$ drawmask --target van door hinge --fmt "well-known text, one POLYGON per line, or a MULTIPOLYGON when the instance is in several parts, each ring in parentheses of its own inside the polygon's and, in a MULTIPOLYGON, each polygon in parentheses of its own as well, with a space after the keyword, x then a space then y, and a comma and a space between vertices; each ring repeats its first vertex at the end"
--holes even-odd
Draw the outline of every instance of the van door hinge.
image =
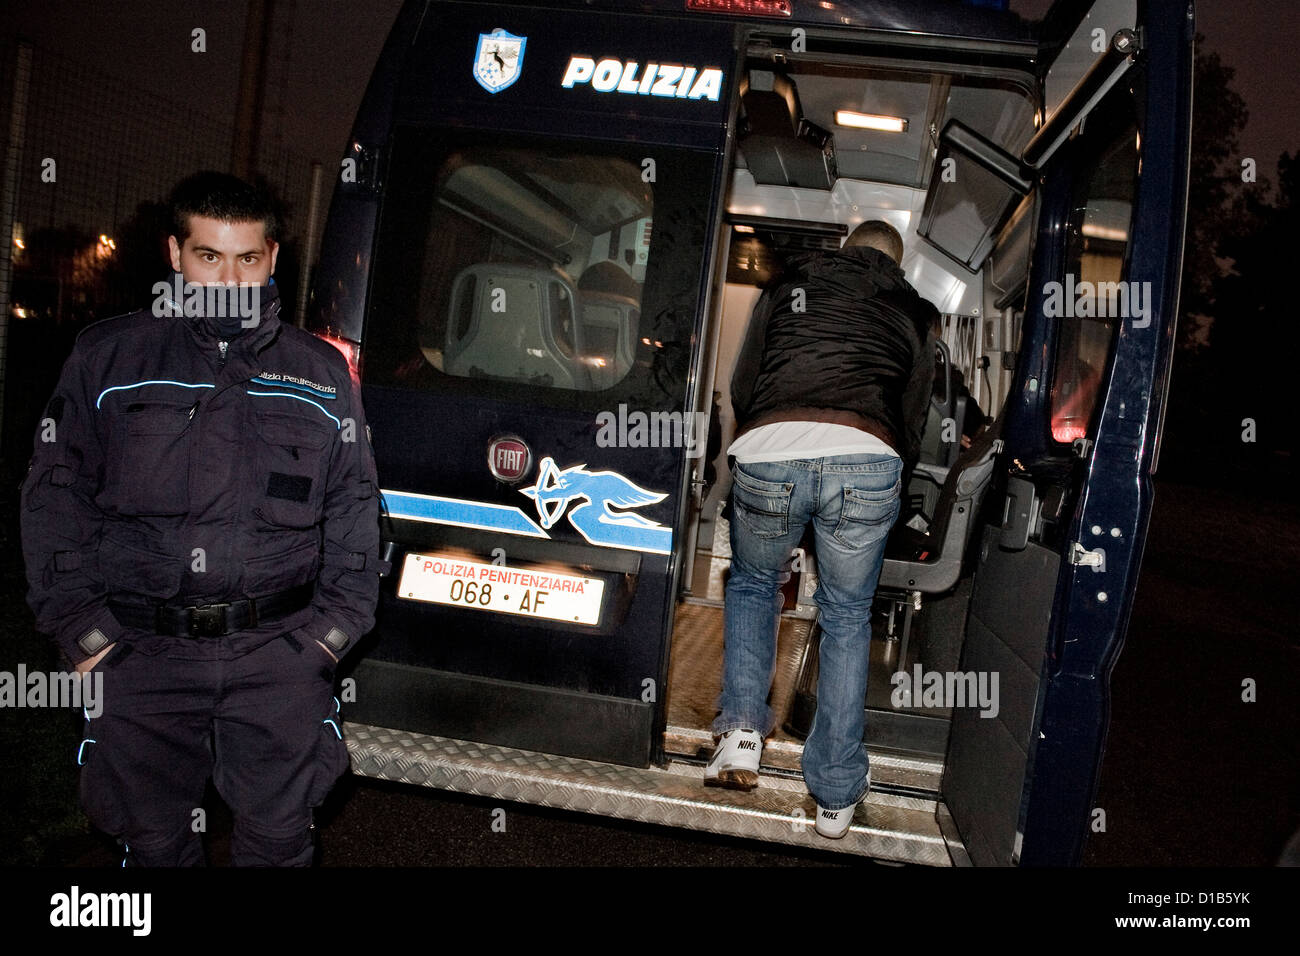
POLYGON ((1103 549, 1088 550, 1078 542, 1072 542, 1069 558, 1071 564, 1091 567, 1095 573, 1105 572, 1105 553, 1103 549))

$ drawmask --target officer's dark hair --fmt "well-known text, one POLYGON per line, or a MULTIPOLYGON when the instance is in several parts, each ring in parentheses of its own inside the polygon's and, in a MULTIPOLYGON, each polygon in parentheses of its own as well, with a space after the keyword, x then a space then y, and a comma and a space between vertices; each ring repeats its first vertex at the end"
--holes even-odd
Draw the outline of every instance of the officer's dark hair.
POLYGON ((901 264, 904 249, 902 237, 892 225, 882 220, 870 220, 862 223, 855 228, 845 241, 844 248, 867 246, 878 249, 891 257, 896 264, 901 264))
POLYGON ((267 190, 229 174, 209 170, 196 173, 179 182, 171 193, 170 201, 173 234, 182 246, 190 234, 189 220, 193 215, 231 223, 258 222, 264 223, 266 240, 277 241, 279 224, 274 201, 267 190))

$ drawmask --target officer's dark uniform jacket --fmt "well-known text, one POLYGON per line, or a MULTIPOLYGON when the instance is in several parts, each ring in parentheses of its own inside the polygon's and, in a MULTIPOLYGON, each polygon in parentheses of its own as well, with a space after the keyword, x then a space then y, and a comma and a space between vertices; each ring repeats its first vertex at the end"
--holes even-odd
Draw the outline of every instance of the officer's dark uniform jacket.
MULTIPOLYGON (((282 322, 275 286, 261 288, 260 322, 225 341, 208 317, 157 317, 149 310, 96 323, 80 334, 45 414, 22 492, 23 543, 35 622, 76 663, 108 643, 138 639, 156 629, 119 621, 109 604, 179 608, 280 595, 316 582, 309 606, 238 630, 230 639, 231 653, 245 653, 288 631, 300 639, 324 641, 340 657, 372 626, 378 590, 378 494, 373 458, 357 386, 342 355, 329 344, 282 322)), ((169 640, 193 645, 192 638, 177 635, 169 640)))
POLYGON ((915 292, 896 263, 887 254, 870 247, 848 247, 838 251, 791 256, 780 284, 764 293, 756 307, 732 378, 732 398, 739 434, 763 424, 785 420, 829 421, 861 428, 889 443, 908 464, 916 462, 933 375, 933 341, 929 324, 938 311, 915 292))

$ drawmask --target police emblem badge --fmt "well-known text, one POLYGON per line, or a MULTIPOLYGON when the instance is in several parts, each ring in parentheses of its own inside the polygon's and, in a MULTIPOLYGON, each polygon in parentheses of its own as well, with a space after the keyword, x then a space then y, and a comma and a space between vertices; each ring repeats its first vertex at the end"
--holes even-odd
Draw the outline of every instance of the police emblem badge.
POLYGON ((490 93, 497 93, 513 84, 520 75, 526 42, 526 37, 512 35, 503 29, 497 28, 489 34, 480 34, 476 53, 473 73, 477 82, 490 93))

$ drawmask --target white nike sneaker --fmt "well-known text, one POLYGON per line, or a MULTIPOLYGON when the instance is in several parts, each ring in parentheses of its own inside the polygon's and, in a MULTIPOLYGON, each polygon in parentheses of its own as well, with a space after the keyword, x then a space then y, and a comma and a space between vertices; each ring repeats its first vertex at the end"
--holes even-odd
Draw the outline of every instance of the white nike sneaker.
POLYGON ((816 809, 815 828, 816 832, 822 836, 831 839, 839 839, 844 837, 848 832, 858 805, 865 800, 867 795, 870 791, 870 772, 868 772, 867 781, 868 790, 863 796, 859 803, 839 810, 828 810, 818 804, 816 809))
POLYGON ((714 752, 705 770, 704 781, 705 786, 714 786, 747 791, 756 788, 764 738, 756 731, 749 728, 725 732, 718 741, 714 752))

